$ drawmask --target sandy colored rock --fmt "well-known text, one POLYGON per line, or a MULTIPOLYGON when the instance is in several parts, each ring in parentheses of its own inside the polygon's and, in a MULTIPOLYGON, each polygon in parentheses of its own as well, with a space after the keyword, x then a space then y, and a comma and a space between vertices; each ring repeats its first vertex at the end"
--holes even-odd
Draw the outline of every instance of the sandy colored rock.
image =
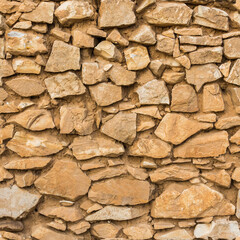
POLYGON ((159 2, 156 7, 155 9, 147 11, 144 15, 144 17, 148 23, 160 26, 182 25, 188 25, 191 19, 192 15, 192 10, 183 3, 169 2, 159 2))
POLYGON ((225 39, 224 42, 224 54, 226 58, 231 59, 235 59, 240 58, 240 52, 238 47, 240 43, 240 37, 232 37, 234 38, 225 39))
POLYGON ((29 58, 21 57, 16 57, 18 58, 14 58, 12 62, 13 70, 17 73, 23 73, 36 74, 40 74, 41 70, 41 66, 36 63, 35 61, 29 58))
POLYGON ((224 79, 226 82, 240 86, 240 78, 239 76, 240 72, 239 67, 240 69, 240 59, 237 59, 230 71, 229 75, 226 79, 225 77, 224 79))
POLYGON ((99 9, 99 13, 98 24, 100 28, 111 27, 123 27, 131 25, 135 23, 136 21, 136 17, 133 10, 135 5, 135 3, 130 0, 119 0, 115 1, 107 0, 101 0, 101 4, 99 9))
POLYGON ((0 59, 0 86, 2 86, 2 78, 4 77, 8 77, 14 75, 14 72, 12 66, 10 62, 4 59, 0 59))
POLYGON ((240 182, 240 168, 238 167, 236 168, 235 168, 232 174, 232 179, 235 181, 240 182))
MULTIPOLYGON (((8 171, 2 167, 0 167, 0 182, 14 178, 13 177, 13 175, 8 171)), ((0 230, 1 228, 1 221, 0 223, 0 230)))
POLYGON ((104 238, 104 239, 109 238, 114 238, 118 236, 121 229, 121 227, 113 224, 111 223, 97 223, 99 224, 94 224, 91 229, 91 231, 92 235, 96 237, 101 239, 104 238))
POLYGON ((20 221, 8 220, 4 220, 4 219, 0 221, 0 230, 10 231, 15 232, 19 232, 23 230, 24 228, 24 226, 22 222, 20 221))
POLYGON ((157 41, 156 50, 158 50, 158 51, 172 55, 173 54, 175 41, 174 39, 161 35, 157 35, 157 41))
POLYGON ((175 57, 176 61, 177 61, 184 67, 187 69, 190 69, 191 65, 190 59, 185 55, 181 56, 180 56, 176 58, 175 57))
POLYGON ((167 113, 161 121, 154 133, 158 137, 167 142, 173 143, 175 145, 181 144, 183 142, 191 136, 198 132, 202 130, 205 130, 213 127, 212 124, 208 123, 198 122, 199 121, 189 119, 184 116, 180 114, 174 113, 167 113))
POLYGON ((121 46, 125 47, 129 45, 129 41, 123 37, 119 31, 117 30, 119 29, 114 28, 107 37, 106 39, 109 41, 110 41, 115 44, 119 44, 121 46))
POLYGON ((218 129, 228 129, 233 127, 238 126, 240 125, 240 118, 237 114, 237 116, 226 116, 226 117, 224 116, 218 119, 218 120, 215 124, 215 128, 218 129))
POLYGON ((149 116, 142 115, 138 115, 137 120, 137 132, 143 131, 153 128, 155 126, 155 122, 153 118, 149 116))
POLYGON ((14 185, 10 187, 1 187, 0 190, 0 216, 1 218, 5 217, 9 217, 14 219, 21 218, 25 217, 29 211, 31 211, 38 203, 41 197, 39 194, 31 193, 25 190, 20 189, 20 188, 15 185, 14 185))
POLYGON ((5 100, 8 96, 8 93, 2 88, 0 88, 0 101, 1 101, 5 100))
POLYGON ((160 116, 159 110, 157 106, 142 106, 144 107, 137 108, 132 110, 131 112, 133 112, 144 115, 153 117, 154 118, 158 119, 162 119, 161 114, 160 116))
POLYGON ((146 223, 139 223, 138 225, 132 226, 127 227, 123 229, 124 234, 128 236, 129 239, 133 239, 137 240, 140 239, 142 240, 147 239, 152 239, 154 233, 151 225, 146 223))
POLYGON ((163 72, 165 69, 165 65, 159 60, 154 60, 150 62, 149 67, 155 76, 156 75, 157 77, 161 77, 163 72))
POLYGON ((166 233, 156 233, 154 236, 155 239, 158 240, 170 240, 168 239, 175 240, 185 239, 188 240, 192 240, 193 238, 192 234, 190 234, 187 230, 183 229, 179 229, 175 230, 172 230, 166 233))
POLYGON ((165 69, 165 71, 163 73, 161 78, 167 83, 170 84, 175 84, 180 82, 184 80, 185 78, 185 72, 178 72, 174 71, 171 69, 165 69))
POLYGON ((186 36, 199 36, 203 35, 203 32, 201 27, 194 26, 190 27, 192 26, 188 27, 175 27, 174 29, 174 33, 179 35, 186 36))
POLYGON ((25 171, 27 172, 23 172, 17 173, 15 175, 15 181, 18 187, 25 188, 23 187, 28 187, 32 186, 37 177, 36 174, 31 171, 25 171))
POLYGON ((70 224, 68 224, 68 229, 78 235, 83 233, 87 231, 91 226, 90 223, 89 223, 85 221, 79 221, 81 222, 70 224))
POLYGON ((10 2, 6 0, 2 0, 4 1, 1 1, 0 6, 0 10, 1 8, 0 12, 3 13, 8 13, 8 14, 16 12, 19 8, 20 7, 20 3, 16 1, 12 1, 10 2))
POLYGON ((240 112, 239 108, 240 104, 240 88, 236 86, 234 87, 228 87, 227 91, 231 97, 231 99, 233 103, 235 109, 238 114, 240 112))
POLYGON ((239 130, 230 138, 230 142, 235 143, 238 145, 240 145, 240 130, 239 130))
POLYGON ((73 41, 72 41, 74 46, 81 48, 94 48, 95 44, 95 39, 91 36, 89 35, 77 28, 77 29, 72 30, 71 34, 72 34, 73 41))
POLYGON ((4 140, 12 138, 14 130, 14 125, 10 124, 12 125, 7 125, 5 126, 6 127, 0 128, 0 144, 2 144, 4 140))
POLYGON ((191 45, 181 45, 180 47, 180 51, 182 51, 184 53, 192 52, 196 50, 197 48, 197 46, 191 45))
POLYGON ((222 154, 226 154, 226 150, 229 145, 228 138, 228 133, 225 131, 212 131, 205 133, 201 133, 195 136, 188 140, 184 143, 178 146, 174 149, 174 157, 187 158, 193 158, 212 157, 216 157, 222 154))
POLYGON ((87 193, 91 183, 91 180, 82 172, 80 168, 78 168, 77 163, 70 161, 61 160, 56 162, 52 168, 46 173, 42 175, 35 181, 35 185, 39 191, 43 194, 58 196, 72 200, 74 200, 87 193), (65 170, 59 175, 60 170, 63 169, 65 170), (69 178, 72 181, 68 181, 69 178))
POLYGON ((179 36, 180 44, 190 44, 204 46, 218 46, 222 45, 222 37, 220 36, 213 37, 207 36, 179 36))
POLYGON ((141 168, 137 168, 129 166, 127 166, 127 170, 129 174, 130 174, 135 178, 139 180, 146 180, 148 178, 148 174, 146 170, 141 168))
POLYGON ((61 29, 57 27, 56 27, 52 29, 51 28, 50 35, 51 35, 62 41, 67 42, 69 42, 71 35, 70 33, 66 32, 61 29))

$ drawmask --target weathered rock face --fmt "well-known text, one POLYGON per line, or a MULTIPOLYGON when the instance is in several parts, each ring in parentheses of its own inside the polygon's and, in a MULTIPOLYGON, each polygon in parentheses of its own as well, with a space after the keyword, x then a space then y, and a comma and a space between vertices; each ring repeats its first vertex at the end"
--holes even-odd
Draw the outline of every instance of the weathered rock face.
POLYGON ((239 59, 237 60, 236 61, 231 69, 231 70, 227 78, 223 80, 227 81, 226 82, 240 86, 239 70, 240 65, 240 61, 239 59))
POLYGON ((140 224, 136 226, 132 226, 124 228, 123 231, 128 237, 128 238, 133 239, 149 239, 153 237, 153 230, 151 225, 149 224, 140 223, 140 224))
POLYGON ((240 42, 240 38, 238 37, 234 37, 232 38, 231 38, 224 40, 224 56, 225 54, 226 58, 231 59, 236 59, 240 57, 239 47, 238 49, 238 47, 240 42))

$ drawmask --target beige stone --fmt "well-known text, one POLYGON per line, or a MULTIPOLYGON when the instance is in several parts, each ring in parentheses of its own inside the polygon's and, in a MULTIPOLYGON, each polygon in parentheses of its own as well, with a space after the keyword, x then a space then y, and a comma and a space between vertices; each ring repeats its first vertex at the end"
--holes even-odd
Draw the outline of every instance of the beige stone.
POLYGON ((178 72, 174 71, 171 69, 165 69, 165 71, 163 73, 161 78, 167 83, 170 84, 175 84, 180 82, 184 80, 185 78, 185 72, 180 72, 182 71, 178 72))
POLYGON ((139 240, 147 239, 151 239, 153 236, 153 230, 151 225, 146 223, 139 223, 138 225, 132 226, 127 227, 123 229, 124 234, 126 234, 127 235, 129 239, 134 239, 136 240, 141 239, 139 240))
POLYGON ((173 228, 176 226, 174 225, 176 224, 172 223, 172 221, 164 219, 163 220, 161 219, 154 219, 153 225, 154 223, 154 229, 157 230, 161 230, 173 228))
POLYGON ((137 129, 136 127, 137 132, 143 131, 153 128, 155 126, 155 122, 153 118, 149 116, 142 115, 138 115, 137 118, 137 129))
POLYGON ((150 62, 149 67, 155 76, 156 75, 157 77, 161 77, 163 72, 164 72, 165 68, 165 66, 163 62, 159 60, 154 60, 150 62))
POLYGON ((193 238, 192 234, 190 234, 187 230, 183 229, 175 229, 177 230, 172 230, 166 233, 156 233, 154 237, 157 240, 170 240, 168 239, 174 240, 178 240, 182 239, 187 240, 192 240, 193 238))
POLYGON ((12 125, 7 125, 2 128, 0 128, 0 144, 2 144, 4 140, 12 138, 14 129, 14 125, 10 124, 12 125))
POLYGON ((16 1, 12 1, 10 2, 6 0, 2 0, 4 1, 1 1, 0 8, 1 9, 0 12, 3 13, 8 13, 8 14, 16 12, 19 8, 20 7, 20 3, 16 1))
POLYGON ((21 57, 16 57, 18 58, 14 58, 12 62, 13 68, 13 70, 17 73, 23 73, 36 74, 40 74, 41 70, 41 66, 39 65, 33 60, 29 58, 21 57))
POLYGON ((215 124, 215 128, 218 129, 228 129, 233 127, 238 126, 240 125, 240 118, 237 114, 237 116, 226 116, 220 117, 216 123, 215 124))
POLYGON ((191 65, 190 59, 185 55, 181 56, 180 56, 176 58, 175 57, 176 61, 177 61, 184 67, 187 69, 190 69, 191 65))
POLYGON ((239 130, 230 138, 230 142, 235 143, 238 145, 240 145, 240 130, 239 130))
POLYGON ((233 28, 238 28, 240 25, 240 17, 238 11, 232 11, 231 13, 230 11, 229 17, 231 21, 230 23, 233 28))
POLYGON ((41 34, 47 33, 48 29, 48 25, 44 23, 37 23, 39 24, 34 24, 36 25, 32 26, 32 30, 36 31, 34 32, 43 33, 41 34))
POLYGON ((190 27, 192 26, 188 27, 175 27, 174 32, 176 34, 184 36, 199 36, 203 35, 203 33, 202 28, 194 26, 190 27))
POLYGON ((158 50, 158 51, 172 55, 174 50, 175 40, 171 38, 161 35, 157 35, 157 41, 156 50, 158 50))
POLYGON ((4 230, 16 232, 22 231, 24 228, 24 226, 22 222, 21 221, 7 220, 1 220, 0 223, 0 230, 4 230))
POLYGON ((0 59, 4 59, 5 57, 5 39, 4 38, 0 38, 0 59))
POLYGON ((217 117, 215 113, 198 113, 200 114, 196 114, 193 118, 198 121, 205 122, 209 122, 213 123, 217 121, 217 117))
POLYGON ((240 72, 239 67, 240 69, 240 59, 237 59, 230 71, 229 75, 226 79, 225 77, 224 79, 226 82, 240 86, 240 78, 239 76, 240 72))
MULTIPOLYGON (((0 167, 0 182, 2 182, 6 180, 12 179, 13 177, 13 175, 8 171, 2 167, 0 167)), ((0 223, 0 230, 1 228, 1 221, 0 223)))
POLYGON ((127 170, 129 174, 130 174, 135 178, 139 180, 146 180, 148 178, 148 174, 145 169, 140 168, 136 168, 129 166, 127 166, 127 170))
POLYGON ((180 51, 182 51, 184 53, 192 52, 196 50, 197 48, 197 46, 191 45, 181 45, 180 47, 180 51))
POLYGON ((144 106, 142 107, 133 109, 131 112, 133 112, 144 115, 154 117, 152 118, 161 119, 163 118, 161 116, 159 110, 157 106, 144 106))
POLYGON ((53 220, 53 221, 46 224, 48 226, 51 228, 62 231, 66 231, 67 228, 66 223, 65 224, 62 220, 58 219, 57 219, 53 220))
POLYGON ((79 221, 81 222, 70 224, 68 224, 68 229, 78 235, 83 233, 87 231, 91 226, 90 223, 89 223, 85 221, 79 221))
POLYGON ((113 29, 107 37, 106 39, 109 41, 113 42, 115 44, 119 44, 121 46, 125 47, 129 45, 129 41, 122 36, 118 30, 119 29, 114 28, 116 29, 113 29))
POLYGON ((213 37, 207 36, 179 36, 180 44, 190 44, 204 46, 218 46, 222 45, 222 37, 220 36, 213 37))
POLYGON ((18 186, 22 188, 27 187, 28 187, 32 186, 37 177, 36 174, 31 171, 25 171, 27 172, 23 172, 17 173, 15 175, 15 181, 18 186))
POLYGON ((79 29, 81 28, 77 28, 71 31, 72 38, 72 42, 74 46, 81 48, 94 48, 95 46, 95 41, 94 37, 91 36, 84 32, 79 29))
POLYGON ((240 43, 240 37, 234 37, 224 40, 224 54, 226 58, 231 59, 235 59, 240 58, 240 52, 238 47, 240 43))
POLYGON ((88 28, 87 30, 87 34, 92 35, 90 36, 105 38, 107 37, 107 33, 104 31, 97 28, 93 26, 93 27, 88 28))
POLYGON ((229 87, 228 86, 227 91, 230 96, 235 109, 238 114, 240 111, 239 112, 240 100, 240 88, 235 86, 236 87, 229 87))
POLYGON ((12 66, 9 61, 8 61, 4 59, 0 59, 0 86, 2 86, 2 78, 4 77, 8 77, 14 75, 14 72, 12 66))
POLYGON ((1 101, 5 100, 8 96, 8 93, 2 88, 0 88, 0 101, 1 101))
POLYGON ((103 239, 110 238, 114 238, 118 236, 121 229, 121 227, 111 223, 96 223, 98 224, 94 224, 91 228, 91 231, 92 235, 98 238, 103 239))
POLYGON ((50 35, 51 35, 62 41, 67 42, 69 42, 71 35, 70 33, 66 32, 61 29, 57 27, 56 27, 52 29, 51 28, 50 35))

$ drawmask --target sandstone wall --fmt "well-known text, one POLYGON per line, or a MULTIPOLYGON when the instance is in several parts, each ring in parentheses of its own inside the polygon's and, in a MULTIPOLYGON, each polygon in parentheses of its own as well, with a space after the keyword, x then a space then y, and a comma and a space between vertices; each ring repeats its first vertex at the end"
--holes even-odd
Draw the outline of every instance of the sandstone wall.
POLYGON ((21 240, 46 240, 135 239, 180 240, 203 239, 240 239, 239 220, 240 214, 240 102, 240 1, 178 0, 173 1, 153 0, 72 0, 63 1, 45 0, 0 0, 0 239, 21 240))

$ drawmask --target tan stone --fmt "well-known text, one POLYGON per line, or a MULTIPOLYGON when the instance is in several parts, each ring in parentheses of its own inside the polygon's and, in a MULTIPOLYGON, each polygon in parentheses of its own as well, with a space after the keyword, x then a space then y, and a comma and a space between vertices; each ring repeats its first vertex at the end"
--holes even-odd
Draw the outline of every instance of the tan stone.
POLYGON ((63 149, 64 142, 60 142, 56 136, 50 135, 46 132, 38 133, 33 133, 22 131, 17 131, 12 139, 7 143, 7 147, 11 150, 17 153, 19 156, 24 157, 41 156, 45 156, 53 154, 58 152, 63 149))
POLYGON ((184 53, 192 52, 196 50, 197 48, 197 46, 191 45, 181 45, 180 47, 180 51, 182 51, 184 53))
POLYGON ((157 41, 156 50, 158 50, 158 51, 172 55, 174 50, 175 40, 171 38, 161 35, 157 35, 157 41))
POLYGON ((164 63, 159 60, 154 60, 150 62, 149 67, 155 76, 156 75, 157 77, 161 77, 163 72, 164 72, 165 68, 165 67, 164 63))
POLYGON ((104 31, 99 29, 94 26, 87 29, 87 34, 88 34, 95 37, 100 37, 105 38, 107 37, 107 33, 104 31))
POLYGON ((230 23, 233 28, 238 28, 240 25, 240 17, 238 11, 232 11, 231 13, 230 11, 229 17, 231 21, 230 23))
MULTIPOLYGON (((14 178, 13 177, 13 175, 8 171, 2 167, 0 167, 0 182, 14 178)), ((1 221, 0 223, 0 231, 1 229, 1 221)))
POLYGON ((135 178, 139 180, 146 180, 148 178, 148 174, 145 169, 140 168, 136 168, 129 166, 127 166, 127 170, 129 174, 130 174, 135 178))
POLYGON ((232 68, 231 69, 231 70, 228 77, 223 79, 226 81, 226 82, 240 86, 240 78, 239 76, 240 72, 239 67, 240 69, 240 59, 237 59, 232 68))
POLYGON ((235 86, 236 87, 229 87, 228 86, 227 91, 230 96, 233 103, 235 109, 238 114, 240 111, 239 106, 240 108, 240 88, 235 86))
POLYGON ((236 115, 238 116, 224 116, 218 119, 218 120, 215 124, 215 128, 218 129, 228 129, 233 127, 238 126, 240 125, 240 116, 236 115))
POLYGON ((94 48, 95 46, 95 41, 94 37, 93 37, 82 31, 78 28, 72 30, 71 35, 72 33, 72 42, 74 46, 81 48, 94 48))
POLYGON ((24 229, 24 225, 23 224, 21 221, 7 220, 1 220, 0 223, 0 230, 11 231, 15 232, 22 231, 24 229))
POLYGON ((152 118, 161 119, 163 118, 161 116, 159 110, 157 106, 142 106, 144 107, 137 108, 132 110, 131 112, 133 112, 144 115, 154 117, 152 118))
POLYGON ((194 26, 190 27, 192 26, 188 27, 175 27, 174 32, 176 34, 184 36, 199 36, 203 35, 203 33, 202 28, 194 26))
POLYGON ((4 38, 0 38, 0 59, 4 59, 5 57, 5 39, 4 38))
POLYGON ((191 65, 190 59, 185 55, 181 56, 180 56, 176 58, 175 57, 176 61, 177 61, 184 67, 187 69, 190 69, 191 65))
POLYGON ((17 173, 15 175, 15 181, 18 186, 22 188, 32 186, 37 177, 36 174, 31 171, 25 171, 27 172, 23 172, 17 173))
POLYGON ((71 35, 70 33, 66 32, 61 29, 57 27, 56 27, 52 29, 51 28, 50 35, 51 35, 62 41, 67 42, 69 42, 71 35))
POLYGON ((22 100, 18 99, 16 100, 6 101, 2 104, 4 105, 0 105, 0 113, 15 113, 21 111, 26 108, 31 106, 34 105, 34 101, 33 103, 32 101, 28 99, 24 99, 22 100))
POLYGON ((32 30, 36 31, 34 32, 43 33, 41 34, 47 33, 48 29, 48 25, 44 23, 40 23, 38 24, 34 24, 36 25, 32 26, 32 30))
POLYGON ((207 133, 201 133, 193 137, 174 149, 174 157, 189 158, 193 158, 212 157, 216 157, 222 154, 226 154, 226 150, 229 145, 228 138, 228 133, 225 131, 211 131, 207 133))
POLYGON ((8 77, 15 74, 14 73, 12 66, 9 61, 8 61, 4 59, 0 59, 0 86, 2 86, 2 78, 4 77, 8 77))
POLYGON ((175 226, 174 222, 173 224, 172 221, 164 219, 163 220, 161 219, 154 219, 153 223, 154 225, 154 229, 156 230, 160 230, 174 228, 175 226))
POLYGON ((183 3, 165 2, 159 2, 156 7, 155 9, 148 11, 144 14, 144 18, 146 19, 148 23, 160 26, 184 25, 188 25, 191 19, 192 15, 192 10, 183 3))
POLYGON ((116 29, 113 29, 107 37, 106 39, 109 41, 113 42, 115 44, 119 44, 121 46, 125 47, 129 45, 129 41, 122 36, 118 30, 119 29, 114 28, 116 29))
POLYGON ((96 223, 98 224, 94 224, 91 228, 91 234, 96 237, 102 239, 110 238, 114 238, 118 236, 121 229, 121 227, 111 223, 96 223))
POLYGON ((8 93, 2 88, 0 88, 0 101, 1 101, 5 100, 8 96, 8 93))
POLYGON ((41 176, 35 181, 35 185, 39 191, 43 194, 58 196, 66 198, 71 200, 75 200, 81 196, 85 195, 87 193, 91 183, 91 180, 82 172, 80 168, 78 168, 77 163, 72 161, 58 160, 50 170, 46 173, 41 176), (62 168, 65 171, 59 174, 62 168), (71 179, 71 181, 68 180, 71 179))
POLYGON ((230 138, 230 142, 235 143, 238 145, 240 145, 240 130, 239 130, 230 138))
POLYGON ((209 122, 213 123, 216 122, 217 118, 216 114, 214 113, 198 113, 200 114, 196 114, 193 118, 198 121, 205 122, 209 122))
POLYGON ((235 59, 240 58, 240 54, 239 47, 238 47, 240 43, 240 37, 234 37, 224 40, 224 54, 226 58, 231 59, 235 59))
POLYGON ((190 44, 204 46, 218 46, 222 45, 222 37, 220 36, 213 37, 207 36, 179 36, 180 44, 190 44))
POLYGON ((21 13, 19 12, 17 12, 11 15, 10 16, 6 21, 6 24, 10 27, 11 27, 17 22, 21 15, 21 13))
POLYGON ((83 233, 87 231, 91 226, 88 222, 84 221, 79 221, 81 222, 70 224, 68 224, 68 229, 78 235, 83 233))
POLYGON ((212 124, 208 123, 198 122, 199 121, 189 119, 184 116, 180 114, 174 113, 167 113, 161 121, 154 133, 157 136, 163 140, 167 142, 173 143, 175 145, 181 144, 183 142, 191 136, 200 131, 203 130, 209 129, 213 127, 212 124))
POLYGON ((45 71, 50 72, 63 72, 69 70, 79 70, 80 68, 80 50, 79 48, 58 40, 55 40, 53 44, 51 53, 46 65, 45 70, 45 71))
POLYGON ((7 125, 2 128, 0 128, 0 144, 2 144, 4 140, 12 138, 14 129, 14 125, 10 124, 12 125, 7 125))
POLYGON ((118 143, 114 140, 104 135, 94 134, 92 135, 86 136, 82 136, 74 138, 73 142, 70 146, 73 152, 73 155, 79 160, 83 160, 88 159, 99 156, 118 156, 124 153, 124 148, 122 144, 118 143))
POLYGON ((184 80, 185 78, 185 72, 178 72, 174 71, 171 69, 165 69, 165 71, 163 73, 161 78, 167 83, 170 84, 175 84, 180 82, 184 80))
POLYGON ((157 240, 170 240, 168 239, 175 240, 181 240, 179 239, 184 240, 182 239, 187 240, 192 240, 193 238, 192 234, 190 234, 187 230, 183 229, 175 229, 177 230, 172 230, 166 233, 162 233, 160 232, 155 234, 154 238, 157 240))
POLYGON ((155 122, 153 118, 152 120, 152 117, 143 115, 138 115, 137 118, 137 129, 136 127, 137 132, 143 131, 153 128, 155 126, 155 122))
POLYGON ((203 101, 202 108, 203 112, 217 112, 224 111, 225 108, 221 90, 218 84, 216 83, 211 83, 213 84, 208 84, 203 87, 203 101))
POLYGON ((219 68, 224 77, 228 77, 230 72, 231 62, 232 61, 228 61, 224 63, 219 66, 219 68))
POLYGON ((127 227, 123 229, 124 234, 126 234, 127 235, 129 239, 142 239, 140 240, 147 239, 152 239, 154 233, 151 225, 146 223, 139 223, 138 225, 132 226, 127 227))
POLYGON ((33 60, 29 58, 19 57, 15 58, 14 58, 12 62, 13 68, 13 70, 17 73, 23 73, 36 74, 40 74, 41 70, 41 66, 39 65, 33 60))
POLYGON ((6 0, 2 0, 0 3, 0 12, 3 13, 8 13, 8 14, 16 12, 19 8, 20 3, 16 1, 10 1, 10 2, 6 0))
POLYGON ((67 228, 66 223, 63 222, 63 220, 57 219, 54 220, 54 221, 47 223, 47 227, 48 226, 51 228, 62 231, 66 231, 67 228))
POLYGON ((138 4, 136 11, 138 13, 139 13, 146 9, 146 8, 154 3, 156 3, 156 0, 144 0, 139 3, 141 4, 138 4))

